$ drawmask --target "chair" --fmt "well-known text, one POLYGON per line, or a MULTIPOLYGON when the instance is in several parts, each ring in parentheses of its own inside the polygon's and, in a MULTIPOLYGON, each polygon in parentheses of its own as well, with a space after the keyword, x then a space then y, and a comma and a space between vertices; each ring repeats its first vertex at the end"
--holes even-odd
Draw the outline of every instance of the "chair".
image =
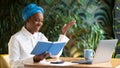
POLYGON ((1 54, 0 57, 0 68, 10 68, 9 59, 9 55, 7 54, 1 54))

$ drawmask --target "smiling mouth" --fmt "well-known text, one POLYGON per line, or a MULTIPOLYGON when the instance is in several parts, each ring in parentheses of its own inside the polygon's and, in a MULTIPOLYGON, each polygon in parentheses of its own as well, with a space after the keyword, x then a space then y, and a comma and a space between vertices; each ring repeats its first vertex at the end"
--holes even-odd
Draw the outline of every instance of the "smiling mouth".
POLYGON ((40 30, 41 26, 39 27, 38 27, 34 30, 37 32, 40 30))

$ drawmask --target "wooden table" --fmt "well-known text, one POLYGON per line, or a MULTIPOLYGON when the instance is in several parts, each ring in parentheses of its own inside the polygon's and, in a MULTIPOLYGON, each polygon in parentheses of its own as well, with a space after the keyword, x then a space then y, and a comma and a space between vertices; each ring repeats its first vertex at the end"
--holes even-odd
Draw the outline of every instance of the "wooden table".
MULTIPOLYGON (((120 59, 114 58, 112 58, 110 62, 105 63, 93 64, 80 64, 66 65, 58 65, 60 64, 56 65, 47 65, 46 63, 46 65, 38 63, 29 63, 29 62, 24 64, 24 67, 27 68, 115 68, 120 65, 120 59)), ((79 58, 65 57, 61 57, 60 59, 70 63, 71 62, 76 60, 80 60, 83 58, 79 58)), ((52 61, 55 59, 49 59, 46 61, 50 62, 48 61, 52 61)))

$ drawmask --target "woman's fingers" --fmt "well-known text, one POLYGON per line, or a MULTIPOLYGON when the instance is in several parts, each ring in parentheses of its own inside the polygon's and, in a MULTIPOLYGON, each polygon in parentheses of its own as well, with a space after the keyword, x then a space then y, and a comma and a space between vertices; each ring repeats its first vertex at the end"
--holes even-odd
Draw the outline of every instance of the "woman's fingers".
POLYGON ((64 25, 62 29, 62 34, 65 35, 68 30, 76 23, 76 20, 73 21, 72 21, 69 23, 64 25))

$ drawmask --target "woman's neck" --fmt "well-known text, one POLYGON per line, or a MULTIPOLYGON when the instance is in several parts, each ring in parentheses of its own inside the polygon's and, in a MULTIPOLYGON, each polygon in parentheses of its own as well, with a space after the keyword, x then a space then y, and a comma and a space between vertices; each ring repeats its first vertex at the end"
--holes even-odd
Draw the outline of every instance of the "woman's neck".
POLYGON ((34 33, 31 29, 31 28, 28 27, 30 26, 25 25, 25 27, 31 34, 35 34, 34 33))

